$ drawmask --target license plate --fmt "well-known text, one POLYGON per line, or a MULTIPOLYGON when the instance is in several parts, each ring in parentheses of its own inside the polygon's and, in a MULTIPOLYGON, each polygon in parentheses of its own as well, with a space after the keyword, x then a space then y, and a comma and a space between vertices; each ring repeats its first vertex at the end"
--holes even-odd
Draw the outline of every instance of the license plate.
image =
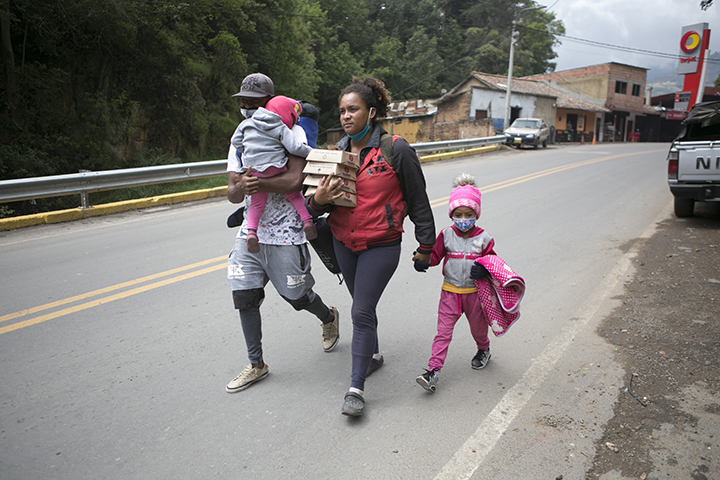
POLYGON ((520 138, 515 138, 514 141, 514 143, 522 143, 522 139, 520 138))

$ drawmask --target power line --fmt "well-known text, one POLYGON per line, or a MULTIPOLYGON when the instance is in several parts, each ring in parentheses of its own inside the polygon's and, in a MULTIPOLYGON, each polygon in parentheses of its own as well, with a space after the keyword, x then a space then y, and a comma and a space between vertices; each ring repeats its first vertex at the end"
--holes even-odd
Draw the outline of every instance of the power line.
POLYGON ((422 79, 416 83, 394 95, 400 95, 431 78, 432 78, 467 58, 463 57, 456 61, 440 70, 422 79))
MULTIPOLYGON (((556 37, 561 37, 568 40, 597 47, 649 56, 653 56, 675 60, 682 58, 679 54, 672 54, 660 52, 656 52, 647 50, 604 43, 580 38, 554 33, 550 33, 556 37)), ((543 33, 546 32, 534 28, 518 25, 518 27, 543 33)), ((713 63, 720 64, 720 60, 709 58, 704 59, 709 63, 713 63)))

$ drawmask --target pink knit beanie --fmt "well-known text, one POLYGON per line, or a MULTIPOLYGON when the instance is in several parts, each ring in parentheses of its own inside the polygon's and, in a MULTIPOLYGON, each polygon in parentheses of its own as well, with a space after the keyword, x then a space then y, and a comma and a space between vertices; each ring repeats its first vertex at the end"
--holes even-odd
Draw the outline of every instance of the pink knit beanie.
POLYGON ((274 96, 266 104, 265 108, 269 111, 277 114, 281 116, 283 123, 291 129, 297 122, 302 110, 300 103, 293 99, 283 96, 274 96))
POLYGON ((450 195, 449 204, 449 215, 452 219, 452 214, 455 209, 462 206, 471 208, 476 213, 476 217, 479 218, 481 213, 481 192, 474 185, 474 178, 468 175, 464 174, 455 181, 456 186, 450 195))

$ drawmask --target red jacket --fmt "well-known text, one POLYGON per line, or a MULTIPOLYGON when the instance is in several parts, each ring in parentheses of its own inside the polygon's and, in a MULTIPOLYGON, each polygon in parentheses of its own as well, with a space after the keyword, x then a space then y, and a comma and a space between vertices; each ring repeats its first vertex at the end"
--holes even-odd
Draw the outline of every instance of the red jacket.
MULTIPOLYGON (((360 167, 358 171, 356 184, 357 196, 357 207, 332 207, 328 222, 331 227, 333 235, 347 247, 354 251, 360 251, 375 246, 399 244, 401 240, 405 215, 409 215, 415 226, 415 235, 420 246, 416 249, 421 253, 430 254, 435 241, 435 231, 434 220, 425 188, 425 182, 417 155, 405 140, 397 136, 393 138, 393 167, 389 165, 382 156, 380 149, 380 135, 386 132, 379 126, 375 126, 370 139, 360 154, 360 167)), ((343 150, 349 150, 349 139, 346 135, 336 144, 343 150)), ((317 211, 322 211, 312 200, 308 206, 317 211)))

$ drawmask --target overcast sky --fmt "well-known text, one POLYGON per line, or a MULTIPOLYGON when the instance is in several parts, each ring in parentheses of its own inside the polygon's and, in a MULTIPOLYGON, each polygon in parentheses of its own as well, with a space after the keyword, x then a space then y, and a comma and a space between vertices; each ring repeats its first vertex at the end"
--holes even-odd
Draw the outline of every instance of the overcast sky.
MULTIPOLYGON (((700 0, 558 0, 545 0, 539 3, 548 7, 565 26, 567 36, 607 44, 675 55, 679 54, 682 27, 707 22, 711 31, 710 52, 720 51, 720 0, 716 0, 706 12, 700 9, 700 0)), ((566 38, 560 38, 562 45, 555 47, 558 57, 554 60, 557 64, 556 71, 610 62, 617 62, 651 69, 662 67, 677 68, 678 60, 621 51, 593 46, 566 38)))

